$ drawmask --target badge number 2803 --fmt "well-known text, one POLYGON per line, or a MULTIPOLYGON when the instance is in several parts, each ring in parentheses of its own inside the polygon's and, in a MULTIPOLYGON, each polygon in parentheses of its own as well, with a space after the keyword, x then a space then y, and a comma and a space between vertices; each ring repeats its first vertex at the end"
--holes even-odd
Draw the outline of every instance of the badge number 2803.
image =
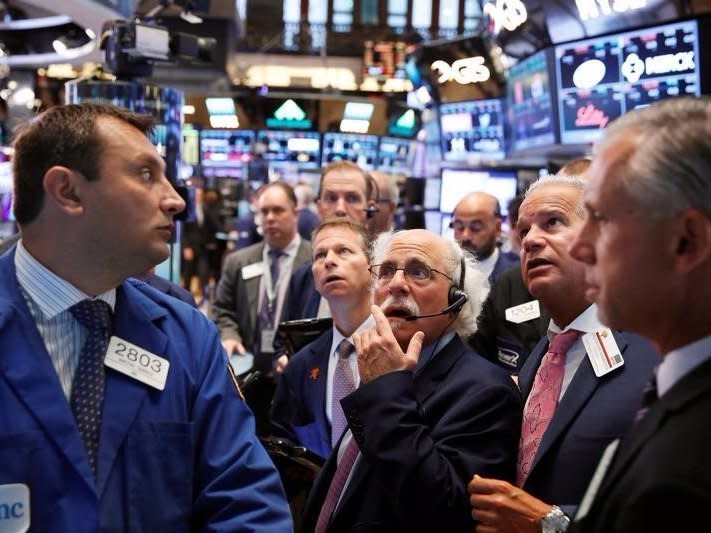
POLYGON ((111 336, 104 362, 105 365, 134 379, 162 391, 165 386, 169 365, 169 361, 117 336, 111 336))

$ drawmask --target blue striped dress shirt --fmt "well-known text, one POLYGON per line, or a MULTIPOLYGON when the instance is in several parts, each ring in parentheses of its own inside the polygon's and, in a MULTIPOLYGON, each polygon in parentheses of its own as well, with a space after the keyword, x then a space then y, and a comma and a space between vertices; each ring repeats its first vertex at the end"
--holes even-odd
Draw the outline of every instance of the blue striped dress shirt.
MULTIPOLYGON (((30 255, 20 240, 17 245, 15 256, 16 276, 22 293, 27 303, 56 372, 65 395, 69 400, 71 392, 72 382, 87 332, 72 315, 69 309, 82 300, 91 298, 68 282, 54 274, 30 255)), ((113 310, 115 306, 116 290, 112 289, 96 297, 107 302, 113 310)))

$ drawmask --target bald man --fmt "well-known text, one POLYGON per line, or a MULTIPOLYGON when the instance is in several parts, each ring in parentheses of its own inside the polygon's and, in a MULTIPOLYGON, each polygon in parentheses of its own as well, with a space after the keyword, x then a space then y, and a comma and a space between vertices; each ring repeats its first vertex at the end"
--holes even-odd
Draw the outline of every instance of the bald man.
POLYGON ((509 268, 519 264, 519 259, 516 254, 501 251, 498 247, 498 241, 501 234, 501 215, 499 203, 496 197, 481 191, 475 191, 464 196, 454 209, 452 221, 449 226, 454 229, 455 240, 468 252, 474 255, 478 262, 478 267, 488 278, 490 283, 494 282, 500 274, 509 268))

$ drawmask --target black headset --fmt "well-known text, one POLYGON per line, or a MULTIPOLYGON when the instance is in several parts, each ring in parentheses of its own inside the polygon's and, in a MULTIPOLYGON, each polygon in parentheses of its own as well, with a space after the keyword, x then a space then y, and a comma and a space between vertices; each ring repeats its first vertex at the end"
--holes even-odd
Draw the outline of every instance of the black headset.
POLYGON ((369 181, 371 185, 371 190, 374 195, 375 199, 371 198, 367 200, 368 204, 364 210, 366 214, 366 218, 369 219, 373 218, 380 210, 379 206, 377 202, 380 197, 380 192, 379 187, 376 181, 369 172, 364 172, 367 181, 369 181), (369 202, 374 202, 372 204, 369 202))
POLYGON ((468 300, 468 296, 464 289, 464 284, 466 268, 464 255, 463 254, 460 263, 460 272, 459 283, 455 286, 453 283, 450 287, 448 295, 448 308, 450 313, 454 314, 460 311, 468 300))

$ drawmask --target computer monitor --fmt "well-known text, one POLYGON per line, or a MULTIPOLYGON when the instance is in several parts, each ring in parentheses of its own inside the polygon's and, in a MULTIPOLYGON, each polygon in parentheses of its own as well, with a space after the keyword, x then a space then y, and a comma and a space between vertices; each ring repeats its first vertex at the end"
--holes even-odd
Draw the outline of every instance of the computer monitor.
POLYGON ((378 138, 376 135, 362 134, 356 134, 333 132, 326 132, 323 137, 323 144, 321 165, 325 166, 334 161, 345 160, 351 161, 359 165, 363 170, 373 170, 377 164, 378 148, 378 138))
POLYGON ((518 183, 517 172, 513 170, 465 169, 454 169, 446 168, 441 170, 441 193, 439 210, 443 213, 452 213, 457 204, 466 194, 476 191, 482 191, 493 195, 498 199, 501 209, 502 216, 506 216, 509 201, 516 196, 518 183))
POLYGON ((699 26, 697 21, 690 20, 555 46, 559 116, 562 143, 593 143, 606 126, 614 119, 631 110, 670 97, 701 94, 699 26))
POLYGON ((320 167, 321 147, 321 137, 319 132, 308 131, 270 130, 259 130, 256 135, 256 141, 264 146, 265 150, 261 155, 269 165, 275 167, 290 166, 296 169, 316 169, 320 167))
POLYGON ((506 112, 510 129, 510 137, 509 148, 511 152, 515 152, 556 143, 557 137, 556 132, 557 128, 551 71, 553 66, 551 50, 542 50, 512 66, 509 70, 509 77, 507 81, 507 107, 506 112))
POLYGON ((231 177, 240 178, 244 176, 246 167, 253 158, 253 152, 255 132, 251 130, 217 129, 201 129, 200 134, 200 160, 203 174, 207 177, 231 177))
POLYGON ((458 162, 471 162, 483 159, 503 159, 505 155, 504 134, 504 125, 502 103, 501 99, 486 99, 444 104, 440 106, 440 118, 442 147, 445 161, 458 162))
POLYGON ((413 141, 406 139, 385 136, 380 138, 378 157, 378 169, 387 172, 412 175, 412 164, 410 160, 412 151, 413 141))

